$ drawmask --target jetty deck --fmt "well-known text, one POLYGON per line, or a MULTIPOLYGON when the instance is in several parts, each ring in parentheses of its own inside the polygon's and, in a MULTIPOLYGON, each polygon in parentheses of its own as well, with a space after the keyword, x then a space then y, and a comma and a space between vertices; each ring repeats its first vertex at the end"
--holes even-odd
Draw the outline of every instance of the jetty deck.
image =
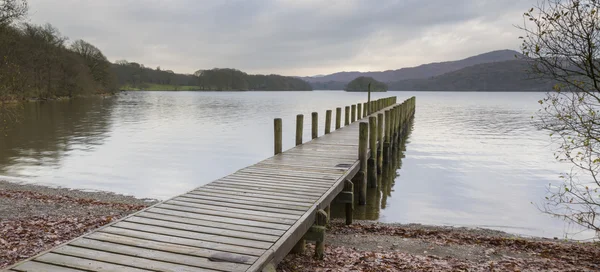
POLYGON ((302 143, 302 118, 298 118, 297 146, 281 153, 281 120, 275 119, 275 156, 239 170, 232 174, 128 216, 8 268, 7 271, 126 271, 262 271, 272 269, 294 248, 302 247, 304 239, 315 240, 321 248, 324 240, 324 218, 329 206, 336 197, 347 203, 347 222, 351 222, 353 193, 363 194, 367 184, 367 158, 371 159, 369 171, 384 159, 385 149, 395 141, 394 136, 402 133, 402 124, 411 117, 414 109, 414 98, 397 105, 394 97, 346 107, 345 113, 345 126, 341 126, 341 109, 337 108, 335 130, 331 130, 331 111, 327 111, 326 134, 316 138, 316 113, 312 115, 313 140, 302 143), (377 123, 373 124, 373 120, 379 121, 379 136, 369 152, 365 137, 369 127, 364 121, 371 121, 371 139, 377 131, 377 123), (355 186, 349 181, 354 178, 355 186), (353 116, 349 117, 351 107, 353 116))

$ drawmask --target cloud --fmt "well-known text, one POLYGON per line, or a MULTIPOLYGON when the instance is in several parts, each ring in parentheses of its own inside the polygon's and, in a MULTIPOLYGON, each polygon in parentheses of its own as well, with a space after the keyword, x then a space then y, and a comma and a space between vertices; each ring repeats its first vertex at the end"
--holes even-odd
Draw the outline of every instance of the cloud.
POLYGON ((357 0, 332 0, 328 1, 306 0, 204 0, 113 0, 93 1, 71 0, 30 0, 31 22, 40 24, 50 22, 73 40, 84 39, 98 46, 112 61, 123 59, 139 62, 151 67, 158 66, 180 72, 191 73, 198 69, 207 69, 217 67, 233 67, 252 73, 277 73, 287 75, 308 75, 328 73, 344 70, 381 70, 394 69, 436 61, 453 60, 497 49, 517 49, 519 32, 513 25, 521 23, 523 11, 535 4, 535 0, 519 1, 449 0, 381 0, 377 1, 357 0))

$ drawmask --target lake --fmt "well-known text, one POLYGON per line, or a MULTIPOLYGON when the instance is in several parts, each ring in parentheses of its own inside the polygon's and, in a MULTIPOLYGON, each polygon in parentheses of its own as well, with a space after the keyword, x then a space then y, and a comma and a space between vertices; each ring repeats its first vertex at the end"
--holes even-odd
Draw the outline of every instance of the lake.
MULTIPOLYGON (((273 118, 283 118, 283 150, 294 147, 295 114, 303 113, 309 123, 311 112, 318 110, 322 135, 325 110, 365 101, 367 94, 333 91, 309 92, 125 92, 115 97, 81 99, 25 104, 21 122, 0 138, 0 179, 90 190, 101 190, 134 195, 138 197, 164 199, 190 190, 271 156, 273 151, 273 118)), ((549 183, 558 184, 560 173, 570 170, 570 165, 555 162, 548 134, 535 128, 531 118, 539 107, 538 101, 544 93, 404 92, 374 93, 374 99, 394 95, 401 101, 414 95, 417 99, 414 122, 401 163, 385 201, 356 209, 357 217, 387 222, 418 223, 491 228, 524 235, 559 237, 578 230, 558 219, 542 214, 534 204, 542 204, 549 183)), ((305 124, 304 139, 310 139, 310 126, 305 124)), ((594 234, 585 232, 576 237, 587 238, 594 234)))

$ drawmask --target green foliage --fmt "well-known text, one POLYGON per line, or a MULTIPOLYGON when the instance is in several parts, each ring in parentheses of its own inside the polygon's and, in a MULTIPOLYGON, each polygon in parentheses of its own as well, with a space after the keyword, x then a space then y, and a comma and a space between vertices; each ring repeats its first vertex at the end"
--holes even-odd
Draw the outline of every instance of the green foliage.
POLYGON ((125 85, 120 87, 120 90, 131 91, 195 91, 199 90, 199 86, 183 86, 177 85, 159 84, 155 84, 149 83, 151 84, 141 84, 140 86, 136 87, 129 85, 125 85))
POLYGON ((299 91, 312 90, 311 86, 302 79, 277 75, 251 75, 235 69, 220 69, 216 68, 209 70, 197 71, 196 73, 198 80, 198 84, 202 90, 214 90, 218 91, 239 90, 255 90, 278 91, 299 91))
POLYGON ((388 86, 384 83, 378 81, 370 77, 366 77, 362 76, 355 79, 348 83, 345 89, 347 91, 364 91, 364 92, 368 91, 369 85, 370 83, 371 85, 371 91, 374 92, 384 92, 388 90, 388 86))

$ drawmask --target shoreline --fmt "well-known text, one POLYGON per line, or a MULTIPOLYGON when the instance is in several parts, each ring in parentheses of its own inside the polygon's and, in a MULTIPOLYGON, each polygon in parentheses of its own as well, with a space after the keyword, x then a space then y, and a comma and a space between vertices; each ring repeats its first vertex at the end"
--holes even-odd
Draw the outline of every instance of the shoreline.
MULTIPOLYGON (((326 254, 323 262, 312 259, 313 246, 309 245, 304 254, 289 254, 279 265, 276 271, 346 271, 350 270, 371 271, 454 271, 458 270, 479 271, 507 270, 516 271, 579 271, 600 270, 600 243, 533 237, 525 237, 491 229, 407 224, 378 223, 371 221, 357 221, 351 226, 344 225, 341 219, 334 219, 328 227, 325 244, 326 254)), ((138 198, 101 191, 86 191, 26 183, 18 183, 0 180, 0 270, 68 241, 154 204, 159 201, 138 198)))

